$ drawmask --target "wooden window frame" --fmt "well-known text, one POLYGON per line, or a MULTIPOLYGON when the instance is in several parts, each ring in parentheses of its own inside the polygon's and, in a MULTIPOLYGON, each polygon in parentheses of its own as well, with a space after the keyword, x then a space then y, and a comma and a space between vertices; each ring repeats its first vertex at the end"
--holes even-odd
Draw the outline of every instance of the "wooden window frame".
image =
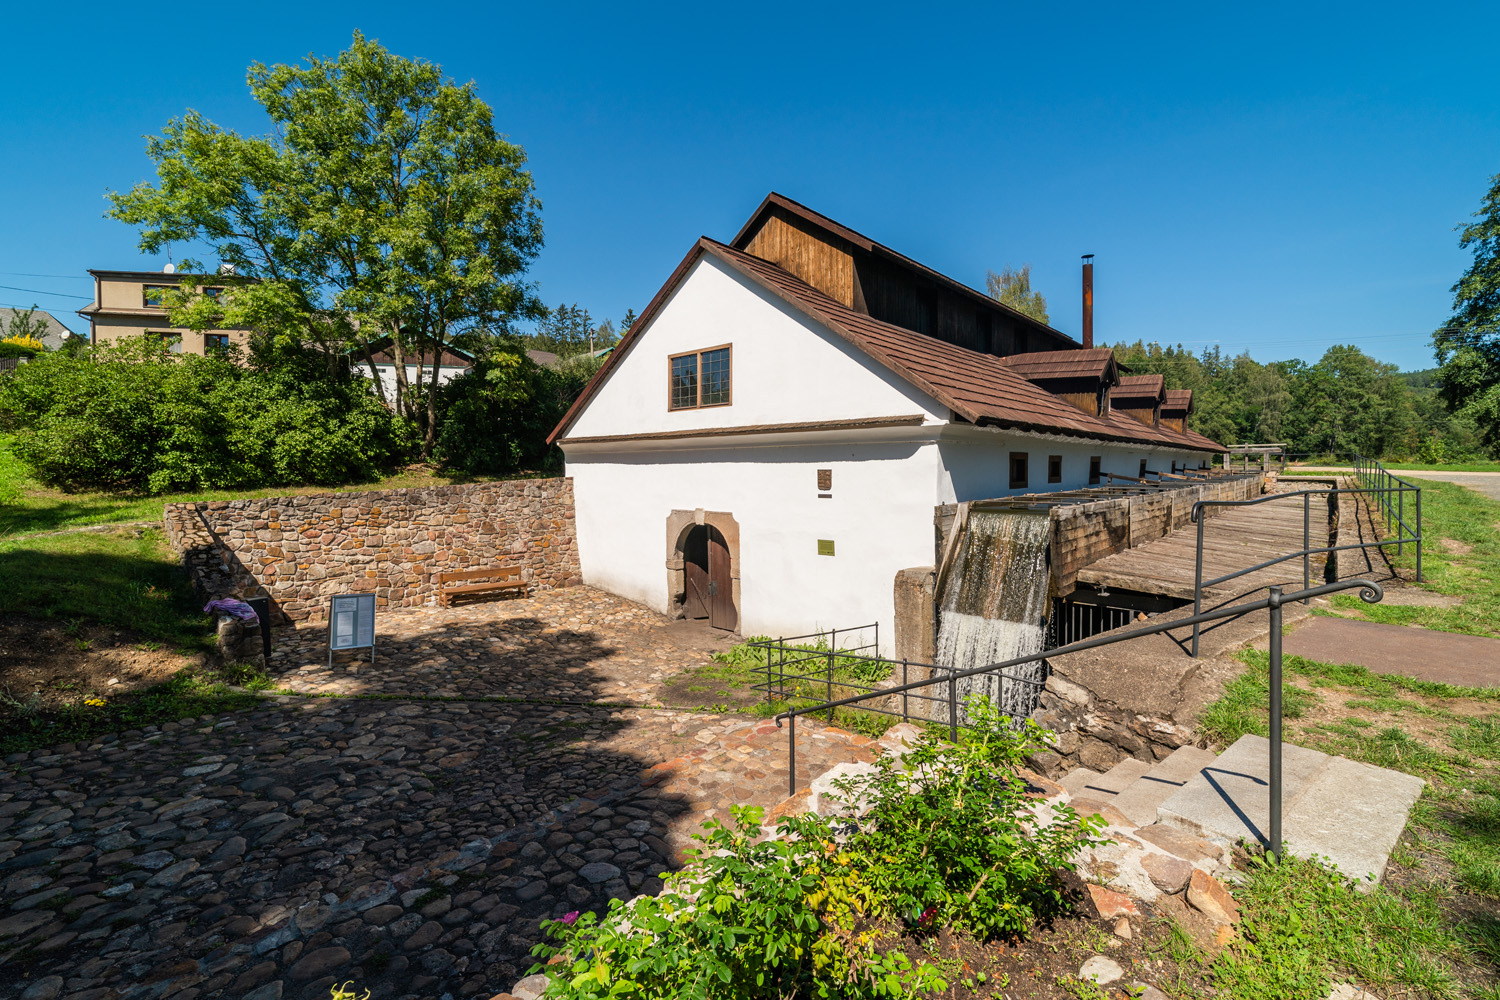
POLYGON ((205 356, 214 352, 225 351, 231 346, 231 341, 228 334, 219 334, 205 333, 203 336, 203 344, 205 356), (209 346, 212 340, 213 347, 209 346))
POLYGON ((1048 455, 1048 466, 1047 483, 1062 483, 1062 467, 1063 457, 1060 455, 1048 455))
POLYGON ((144 330, 144 336, 158 346, 163 353, 174 354, 182 354, 184 349, 184 336, 179 332, 152 330, 144 330), (174 344, 177 349, 172 351, 174 344))
POLYGON ((733 371, 734 367, 732 342, 715 346, 672 354, 667 357, 668 375, 668 412, 675 412, 697 409, 715 408, 733 405, 733 371), (725 349, 729 354, 729 376, 727 394, 729 398, 723 402, 705 404, 701 402, 703 384, 702 371, 703 366, 702 355, 725 349), (690 405, 674 406, 672 399, 672 379, 673 363, 676 359, 691 356, 696 358, 695 402, 690 405))
POLYGON ((1091 456, 1089 460, 1089 470, 1088 485, 1097 485, 1101 482, 1103 477, 1102 468, 1102 456, 1091 456))
POLYGON ((155 303, 150 301, 151 292, 163 292, 176 290, 178 286, 174 285, 150 284, 143 284, 141 292, 142 298, 142 308, 165 310, 159 302, 155 303))
POLYGON ((1009 456, 1009 489, 1029 489, 1029 452, 1011 452, 1009 456), (1018 479, 1016 474, 1018 461, 1022 474, 1018 479))

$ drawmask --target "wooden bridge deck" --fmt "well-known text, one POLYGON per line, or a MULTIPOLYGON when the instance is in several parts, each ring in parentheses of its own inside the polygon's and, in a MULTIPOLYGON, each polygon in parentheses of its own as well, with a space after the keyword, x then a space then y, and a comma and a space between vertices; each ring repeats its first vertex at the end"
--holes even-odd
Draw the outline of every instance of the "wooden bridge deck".
MULTIPOLYGON (((1224 509, 1208 518, 1204 530, 1204 580, 1210 579, 1303 549, 1303 503, 1295 498, 1247 507, 1224 509)), ((1078 571, 1077 580, 1082 583, 1192 600, 1195 574, 1196 525, 1189 524, 1160 539, 1106 557, 1078 571)), ((1276 583, 1300 590, 1303 580, 1302 560, 1298 558, 1222 583, 1209 591, 1219 601, 1276 583)), ((1322 547, 1329 544, 1327 501, 1314 497, 1311 509, 1311 547, 1322 547)), ((1323 581, 1325 556, 1312 556, 1311 580, 1314 586, 1323 581)))

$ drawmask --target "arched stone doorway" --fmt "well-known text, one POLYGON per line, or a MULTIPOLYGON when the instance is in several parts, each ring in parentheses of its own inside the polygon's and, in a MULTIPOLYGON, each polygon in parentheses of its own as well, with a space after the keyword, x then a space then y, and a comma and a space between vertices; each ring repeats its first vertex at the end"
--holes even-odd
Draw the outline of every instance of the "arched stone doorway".
POLYGON ((713 627, 732 631, 738 628, 740 614, 739 530, 732 514, 700 511, 673 511, 667 522, 667 562, 669 595, 683 617, 708 619, 713 627))

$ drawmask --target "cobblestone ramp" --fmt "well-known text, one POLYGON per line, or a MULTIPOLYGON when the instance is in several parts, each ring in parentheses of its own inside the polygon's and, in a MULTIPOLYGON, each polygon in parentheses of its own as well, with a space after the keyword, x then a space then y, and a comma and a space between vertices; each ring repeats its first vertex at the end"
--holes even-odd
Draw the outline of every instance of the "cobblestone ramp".
MULTIPOLYGON (((787 788, 786 731, 747 717, 656 710, 448 702, 287 699, 267 710, 165 725, 7 758, 0 797, 0 990, 32 1000, 105 1000, 109 998, 327 998, 329 984, 353 980, 379 997, 489 997, 525 974, 541 920, 657 888, 696 828, 738 803, 775 806, 787 788)), ((806 721, 798 727, 799 786, 841 761, 872 760, 870 741, 806 721)))

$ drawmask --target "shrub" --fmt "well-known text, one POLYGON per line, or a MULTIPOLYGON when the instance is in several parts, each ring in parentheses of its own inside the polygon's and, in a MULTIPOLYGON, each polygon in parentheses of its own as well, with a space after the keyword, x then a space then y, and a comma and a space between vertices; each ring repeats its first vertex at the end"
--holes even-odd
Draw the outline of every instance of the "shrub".
POLYGON ((300 483, 339 483, 374 478, 400 461, 411 449, 410 425, 385 409, 362 381, 345 373, 330 373, 322 360, 307 353, 281 357, 274 366, 242 361, 235 350, 210 356, 165 354, 141 339, 75 354, 49 353, 0 379, 0 423, 17 431, 15 451, 41 482, 67 489, 144 489, 154 492, 188 488, 273 486, 300 483))
POLYGON ((29 336, 7 336, 0 340, 0 358, 32 358, 45 351, 45 346, 41 341, 29 336))
POLYGON ((569 405, 564 393, 566 387, 558 374, 533 362, 518 343, 506 342, 482 355, 470 370, 437 388, 439 429, 433 455, 444 468, 471 474, 501 475, 523 469, 539 469, 555 458, 554 450, 546 444, 546 438, 569 405))
POLYGON ((980 937, 1025 933, 1044 915, 1066 911, 1062 877, 1081 848, 1098 841, 1098 819, 1083 820, 1067 806, 1055 806, 1049 823, 1040 821, 1015 771, 1025 754, 1041 746, 1042 730, 1031 722, 1016 731, 984 701, 977 699, 969 707, 975 729, 955 747, 926 734, 900 764, 887 756, 871 775, 843 783, 844 795, 868 808, 858 819, 832 821, 813 814, 781 820, 778 838, 759 843, 759 810, 736 809, 734 830, 711 822, 685 870, 667 875, 661 895, 611 903, 608 915, 574 914, 545 926, 557 942, 533 949, 540 958, 563 953, 570 961, 550 984, 547 996, 572 998, 623 997, 643 998, 906 997, 945 987, 936 968, 911 961, 901 947, 903 935, 927 935, 944 926, 959 926, 980 937))

